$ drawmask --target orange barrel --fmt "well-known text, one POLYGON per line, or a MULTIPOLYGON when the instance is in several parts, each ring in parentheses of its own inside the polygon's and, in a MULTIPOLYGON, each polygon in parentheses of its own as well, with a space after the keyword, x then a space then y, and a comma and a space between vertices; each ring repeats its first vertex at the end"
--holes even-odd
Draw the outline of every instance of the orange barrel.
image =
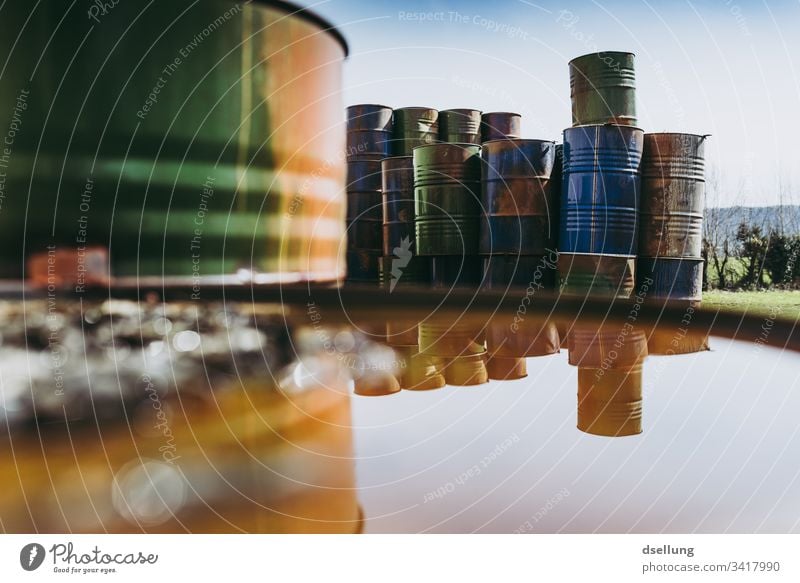
POLYGON ((497 356, 490 356, 487 361, 486 366, 489 380, 515 380, 527 377, 527 370, 525 358, 513 358, 497 356))
POLYGON ((447 384, 453 386, 473 386, 487 383, 489 379, 486 364, 486 358, 485 354, 477 354, 475 355, 462 356, 450 359, 445 366, 444 373, 447 384))
POLYGON ((584 324, 575 324, 569 335, 568 343, 569 351, 569 364, 580 367, 595 368, 624 368, 640 364, 647 355, 647 338, 644 331, 629 324, 612 323, 601 326, 596 326, 584 324))
POLYGON ((578 402, 577 425, 579 430, 594 435, 614 437, 635 435, 642 432, 642 365, 637 365, 629 368, 604 370, 582 367, 578 367, 578 402))

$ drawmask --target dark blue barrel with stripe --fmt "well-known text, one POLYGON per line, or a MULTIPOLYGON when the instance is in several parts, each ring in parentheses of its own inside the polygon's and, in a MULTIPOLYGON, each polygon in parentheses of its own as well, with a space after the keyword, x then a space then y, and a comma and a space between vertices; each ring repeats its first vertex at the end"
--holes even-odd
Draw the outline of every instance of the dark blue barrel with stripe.
POLYGON ((640 293, 648 298, 667 299, 677 301, 702 301, 702 286, 704 262, 701 258, 640 257, 637 261, 637 267, 636 276, 640 293))
POLYGON ((561 204, 561 225, 559 241, 560 251, 567 253, 590 253, 635 256, 638 246, 638 214, 640 202, 640 181, 639 172, 643 147, 643 132, 636 127, 614 125, 593 125, 570 128, 564 131, 564 159, 561 204))

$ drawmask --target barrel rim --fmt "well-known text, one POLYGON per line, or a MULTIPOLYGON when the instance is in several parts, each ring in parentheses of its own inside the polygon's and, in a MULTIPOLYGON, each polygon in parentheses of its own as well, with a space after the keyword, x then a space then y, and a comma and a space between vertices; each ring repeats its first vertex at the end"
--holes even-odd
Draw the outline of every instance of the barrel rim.
POLYGON ((394 156, 388 156, 384 157, 380 160, 381 164, 385 161, 390 160, 413 160, 413 156, 411 155, 398 155, 394 156))
POLYGON ((571 59, 568 63, 568 65, 572 65, 576 61, 587 57, 594 56, 604 53, 609 54, 615 54, 630 55, 636 58, 636 53, 630 51, 626 51, 610 50, 608 51, 597 51, 584 54, 578 56, 571 59))
POLYGON ((469 113, 477 112, 482 117, 483 113, 481 110, 473 108, 449 108, 447 109, 439 110, 439 114, 451 112, 460 113, 470 112, 469 113))
POLYGON ((492 115, 511 115, 515 116, 522 117, 521 113, 509 111, 489 111, 487 112, 481 112, 482 118, 483 116, 492 115))
POLYGON ((405 107, 394 108, 394 111, 416 111, 423 110, 439 112, 436 108, 423 106, 409 106, 405 107))
POLYGON ((633 130, 637 130, 643 133, 645 133, 644 129, 638 126, 622 124, 608 123, 593 123, 589 124, 584 124, 568 127, 563 130, 564 135, 567 131, 585 129, 585 128, 606 127, 611 127, 624 128, 633 130))
POLYGON ((255 0, 254 4, 269 7, 273 7, 284 11, 291 16, 296 16, 305 20, 321 28, 322 31, 327 32, 340 44, 344 52, 345 59, 349 56, 349 46, 344 36, 339 29, 328 20, 310 9, 289 1, 283 0, 255 0))
POLYGON ((645 132, 645 137, 650 136, 674 136, 672 135, 697 137, 705 139, 712 137, 712 134, 701 134, 689 132, 645 132))
POLYGON ((559 144, 555 140, 535 138, 494 138, 496 139, 487 140, 481 143, 482 148, 488 144, 497 143, 505 143, 510 142, 514 143, 527 142, 534 142, 549 143, 555 146, 559 144))
POLYGON ((480 150, 482 145, 473 143, 465 142, 433 142, 435 143, 423 144, 417 145, 412 148, 412 152, 422 148, 439 147, 445 146, 450 147, 456 146, 462 149, 467 149, 476 148, 480 150))
POLYGON ((603 253, 572 252, 561 251, 559 249, 557 252, 559 257, 564 256, 577 256, 600 257, 606 257, 622 259, 630 259, 637 260, 640 256, 636 254, 625 254, 603 253))
POLYGON ((384 104, 372 103, 357 103, 346 106, 346 110, 356 107, 371 106, 383 108, 388 109, 393 111, 393 108, 384 104))

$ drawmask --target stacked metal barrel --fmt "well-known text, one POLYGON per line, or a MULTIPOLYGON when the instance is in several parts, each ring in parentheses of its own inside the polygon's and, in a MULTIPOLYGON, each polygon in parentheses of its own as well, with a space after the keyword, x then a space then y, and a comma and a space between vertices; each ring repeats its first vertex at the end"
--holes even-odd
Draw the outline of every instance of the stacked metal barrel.
MULTIPOLYGON (((630 53, 606 52, 582 56, 570 62, 570 74, 573 126, 564 131, 559 270, 563 294, 628 298, 634 290, 641 186, 640 169, 643 147, 643 132, 636 127, 634 56, 630 53)), ((582 431, 602 435, 629 435, 641 432, 641 362, 647 352, 646 339, 642 333, 625 329, 586 328, 577 324, 569 333, 570 364, 578 366, 578 426, 582 431)))
POLYGON ((706 136, 678 133, 649 133, 644 135, 644 154, 642 164, 642 198, 639 255, 637 274, 640 282, 648 282, 648 293, 651 298, 666 298, 678 301, 700 301, 702 297, 702 281, 703 261, 701 257, 704 202, 704 147, 706 136))
POLYGON ((380 266, 383 249, 382 172, 381 160, 389 155, 392 141, 392 127, 393 113, 391 108, 381 105, 364 104, 347 107, 347 277, 347 281, 378 284, 380 276, 380 266))

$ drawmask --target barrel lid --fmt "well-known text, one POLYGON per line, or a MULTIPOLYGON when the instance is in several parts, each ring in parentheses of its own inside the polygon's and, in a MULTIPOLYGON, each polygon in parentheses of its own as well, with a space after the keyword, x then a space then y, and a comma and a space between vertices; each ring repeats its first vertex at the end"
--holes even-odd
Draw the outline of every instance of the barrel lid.
POLYGON ((476 112, 482 115, 482 111, 472 108, 447 108, 449 109, 440 110, 439 113, 451 112, 458 113, 471 113, 476 112))
POLYGON ((384 104, 372 103, 356 103, 350 105, 345 108, 347 109, 351 109, 351 108, 368 106, 381 108, 392 109, 391 107, 384 104))
POLYGON ((498 138, 482 142, 481 146, 484 147, 487 145, 495 143, 511 143, 518 144, 535 142, 544 143, 550 143, 554 145, 558 145, 556 141, 548 139, 528 138, 498 138))
POLYGON ((599 54, 609 54, 630 55, 636 57, 635 53, 628 51, 621 51, 610 50, 606 51, 597 51, 581 55, 574 58, 569 61, 568 64, 571 64, 576 61, 583 59, 587 57, 595 56, 599 54))
POLYGON ((346 40, 340 31, 336 27, 323 17, 309 9, 288 1, 280 0, 255 0, 255 3, 276 8, 284 11, 291 15, 301 18, 319 27, 333 36, 342 47, 346 58, 349 54, 349 48, 346 40))
POLYGON ((593 124, 583 124, 566 128, 563 131, 565 132, 573 130, 578 130, 590 128, 603 127, 616 127, 620 128, 633 130, 637 130, 644 133, 643 129, 637 126, 621 124, 607 123, 597 123, 593 124))
POLYGON ((702 134, 687 132, 645 132, 645 137, 650 136, 657 136, 661 135, 665 136, 672 135, 688 136, 697 137, 705 139, 712 137, 712 134, 702 134))
POLYGON ((482 116, 493 115, 507 115, 520 116, 521 118, 521 114, 517 112, 505 111, 491 111, 487 112, 482 112, 482 116))

